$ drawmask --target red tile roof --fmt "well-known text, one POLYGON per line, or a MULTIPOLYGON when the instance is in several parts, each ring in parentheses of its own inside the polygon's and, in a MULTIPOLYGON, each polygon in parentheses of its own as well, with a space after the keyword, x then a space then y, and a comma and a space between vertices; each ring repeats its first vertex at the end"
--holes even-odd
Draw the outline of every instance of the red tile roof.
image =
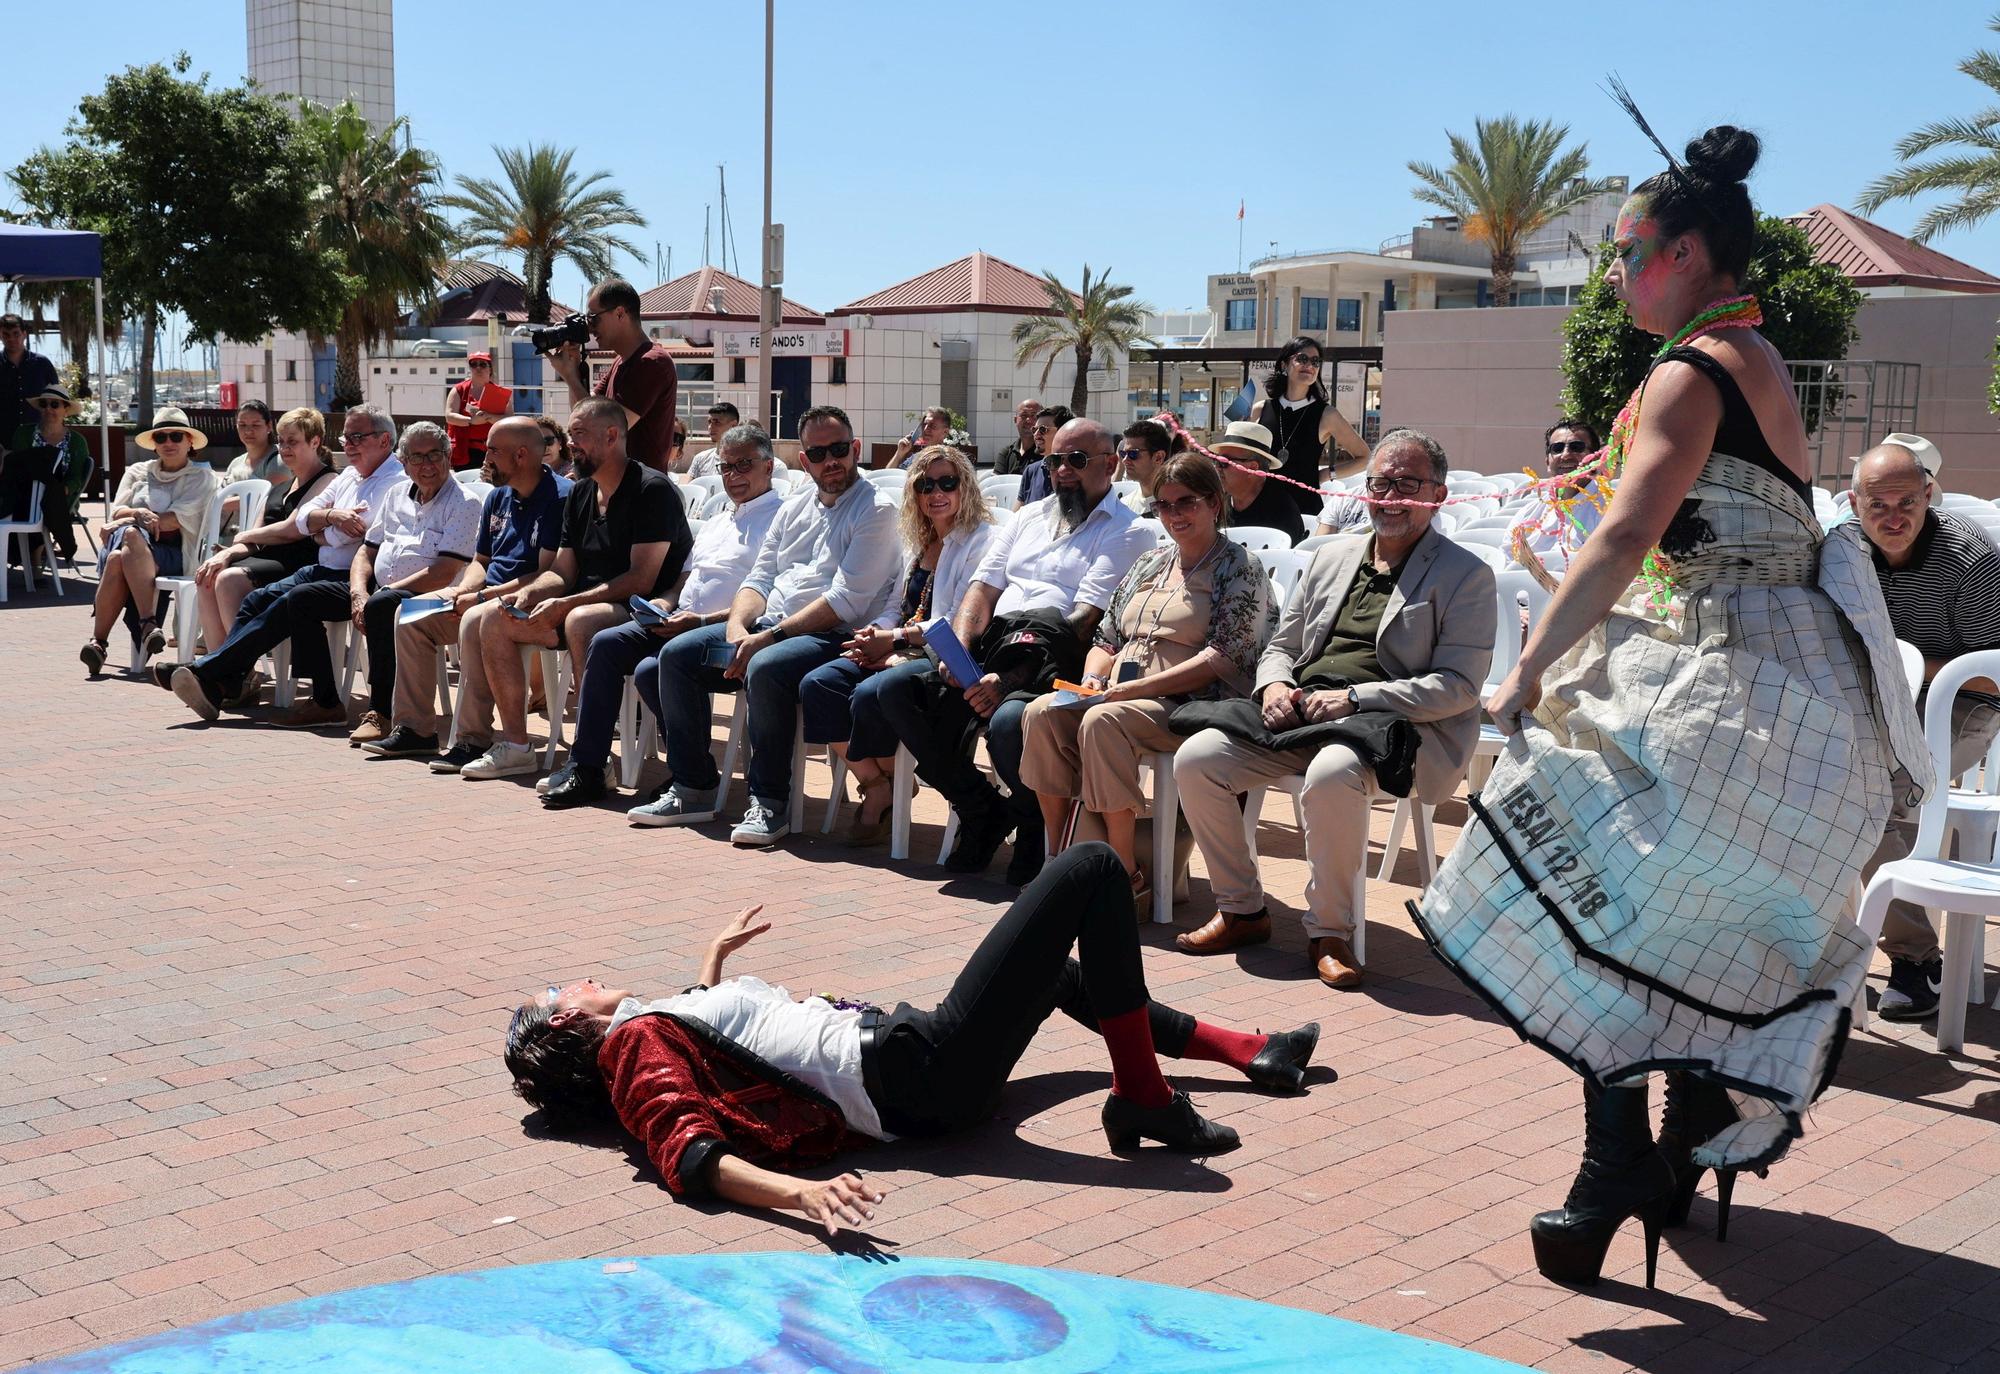
POLYGON ((1821 204, 1790 221, 1805 231, 1819 261, 1836 266, 1859 287, 1901 285, 1971 293, 2000 292, 2000 278, 1911 240, 1830 204, 1821 204))
MULTIPOLYGON (((641 295, 641 318, 731 318, 755 322, 760 316, 757 285, 711 265, 655 286, 641 295), (712 291, 719 287, 722 292, 720 312, 711 308, 712 291)), ((824 324, 824 318, 809 307, 787 298, 783 301, 783 322, 799 324, 824 324)))
POLYGON ((977 252, 838 308, 833 314, 860 313, 931 313, 967 310, 1033 314, 1054 314, 1042 278, 986 253, 977 252))
MULTIPOLYGON (((440 307, 433 317, 421 321, 426 327, 483 323, 494 318, 507 325, 527 321, 525 284, 521 278, 499 265, 471 259, 455 262, 440 279, 440 307)), ((551 322, 559 322, 573 312, 561 303, 551 302, 551 322)))

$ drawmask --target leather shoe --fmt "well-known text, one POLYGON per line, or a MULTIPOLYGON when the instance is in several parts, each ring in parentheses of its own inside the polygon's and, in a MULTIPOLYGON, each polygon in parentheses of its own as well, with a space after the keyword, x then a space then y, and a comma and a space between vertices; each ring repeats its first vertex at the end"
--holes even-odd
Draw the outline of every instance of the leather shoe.
POLYGON ((1294 1031, 1270 1034, 1264 1047, 1252 1060, 1244 1072, 1253 1084, 1272 1092, 1297 1093, 1303 1090, 1303 1077, 1320 1036, 1319 1023, 1310 1023, 1294 1031))
POLYGON ((1352 989, 1362 985, 1364 974, 1348 940, 1336 937, 1322 937, 1310 941, 1310 955, 1316 975, 1328 987, 1338 989, 1352 989))
POLYGON ((1195 931, 1182 933, 1176 936, 1175 947, 1183 952, 1203 955, 1224 953, 1237 948, 1267 943, 1271 936, 1271 919, 1266 909, 1254 914, 1238 915, 1219 911, 1207 922, 1195 931))
POLYGON ((1156 1141, 1175 1151, 1205 1156, 1234 1151, 1240 1144, 1239 1134, 1230 1127, 1209 1121, 1198 1114, 1185 1091, 1175 1091, 1170 1102, 1158 1108, 1144 1108, 1114 1094, 1107 1097, 1099 1117, 1113 1153, 1135 1150, 1142 1139, 1156 1141))
POLYGON ((962 819, 955 845, 944 864, 946 871, 962 874, 976 874, 985 872, 1008 833, 1006 823, 980 819, 962 819))
POLYGON ((1017 832, 1009 862, 1005 874, 1005 881, 1011 886, 1024 887, 1038 876, 1045 862, 1045 832, 1040 823, 1022 824, 1017 832))
POLYGON ((546 810, 568 809, 596 803, 607 795, 603 767, 572 766, 565 769, 567 775, 558 779, 540 799, 546 810))

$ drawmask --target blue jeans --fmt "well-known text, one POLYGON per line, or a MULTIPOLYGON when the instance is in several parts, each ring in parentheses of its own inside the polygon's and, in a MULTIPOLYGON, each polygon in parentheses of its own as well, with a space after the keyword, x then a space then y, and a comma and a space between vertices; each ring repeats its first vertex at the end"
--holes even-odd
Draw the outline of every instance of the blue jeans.
MULTIPOLYGON (((607 763, 626 678, 657 655, 669 643, 635 621, 602 630, 590 640, 578 695, 577 719, 570 750, 571 761, 582 769, 601 768, 607 763)), ((642 686, 641 695, 658 718, 657 672, 651 675, 652 689, 650 696, 642 686)))
POLYGON ((727 642, 727 625, 717 624, 690 631, 667 643, 656 658, 634 673, 641 692, 661 722, 669 768, 678 785, 696 791, 716 790, 723 781, 710 751, 710 693, 744 691, 748 698, 748 761, 745 771, 750 795, 782 810, 790 801, 794 735, 803 677, 837 655, 850 634, 846 629, 796 636, 767 647, 752 660, 742 684, 722 677, 722 669, 705 665, 711 647, 727 642))
MULTIPOLYGON (((891 673, 911 666, 908 662, 880 669, 866 668, 846 658, 839 656, 808 673, 799 690, 804 718, 804 740, 809 744, 847 744, 850 758, 884 758, 894 755, 899 741, 878 710, 863 711, 864 698, 874 696, 879 681, 891 673)), ((928 666, 922 659, 913 661, 919 670, 928 666)))
POLYGON ((935 671, 926 660, 917 660, 875 676, 866 697, 858 691, 852 704, 857 733, 877 716, 890 734, 911 750, 919 775, 945 797, 963 818, 1011 828, 1042 825, 1037 795, 1019 781, 1026 702, 1003 701, 986 723, 988 750, 996 771, 1011 793, 1004 798, 973 762, 969 749, 962 746, 963 716, 953 711, 941 715, 932 709, 935 671))
POLYGON ((291 669, 295 678, 311 677, 315 702, 328 707, 342 704, 324 629, 325 623, 347 619, 351 614, 348 571, 315 564, 252 592, 243 601, 229 635, 215 650, 190 664, 195 674, 219 696, 236 687, 261 656, 289 638, 292 645, 291 669))

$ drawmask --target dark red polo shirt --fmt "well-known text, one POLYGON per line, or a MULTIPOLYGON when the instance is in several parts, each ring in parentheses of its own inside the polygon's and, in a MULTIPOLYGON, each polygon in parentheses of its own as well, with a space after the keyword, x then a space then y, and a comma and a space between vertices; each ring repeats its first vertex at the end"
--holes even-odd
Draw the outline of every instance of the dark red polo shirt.
POLYGON ((667 471, 672 440, 677 391, 677 372, 672 358, 660 344, 649 341, 633 355, 617 359, 593 388, 593 394, 608 396, 639 416, 631 428, 626 451, 635 460, 660 472, 667 471))

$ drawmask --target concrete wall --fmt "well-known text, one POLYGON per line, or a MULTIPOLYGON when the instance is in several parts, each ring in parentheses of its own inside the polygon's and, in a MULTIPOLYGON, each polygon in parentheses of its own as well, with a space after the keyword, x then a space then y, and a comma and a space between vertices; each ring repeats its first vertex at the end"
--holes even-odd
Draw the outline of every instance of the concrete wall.
MULTIPOLYGON (((1541 431, 1559 415, 1561 332, 1566 306, 1466 311, 1402 311, 1388 316, 1382 386, 1383 427, 1411 426, 1429 431, 1444 444, 1455 467, 1491 472, 1541 465, 1541 431)), ((2000 322, 2000 296, 1953 295, 1869 299, 1856 317, 1860 336, 1848 353, 1851 359, 1914 363, 1921 367, 1916 431, 1935 442, 1944 455, 1946 489, 2000 498, 2000 418, 1988 413, 1985 392, 1992 375, 1991 351, 2000 322)))

